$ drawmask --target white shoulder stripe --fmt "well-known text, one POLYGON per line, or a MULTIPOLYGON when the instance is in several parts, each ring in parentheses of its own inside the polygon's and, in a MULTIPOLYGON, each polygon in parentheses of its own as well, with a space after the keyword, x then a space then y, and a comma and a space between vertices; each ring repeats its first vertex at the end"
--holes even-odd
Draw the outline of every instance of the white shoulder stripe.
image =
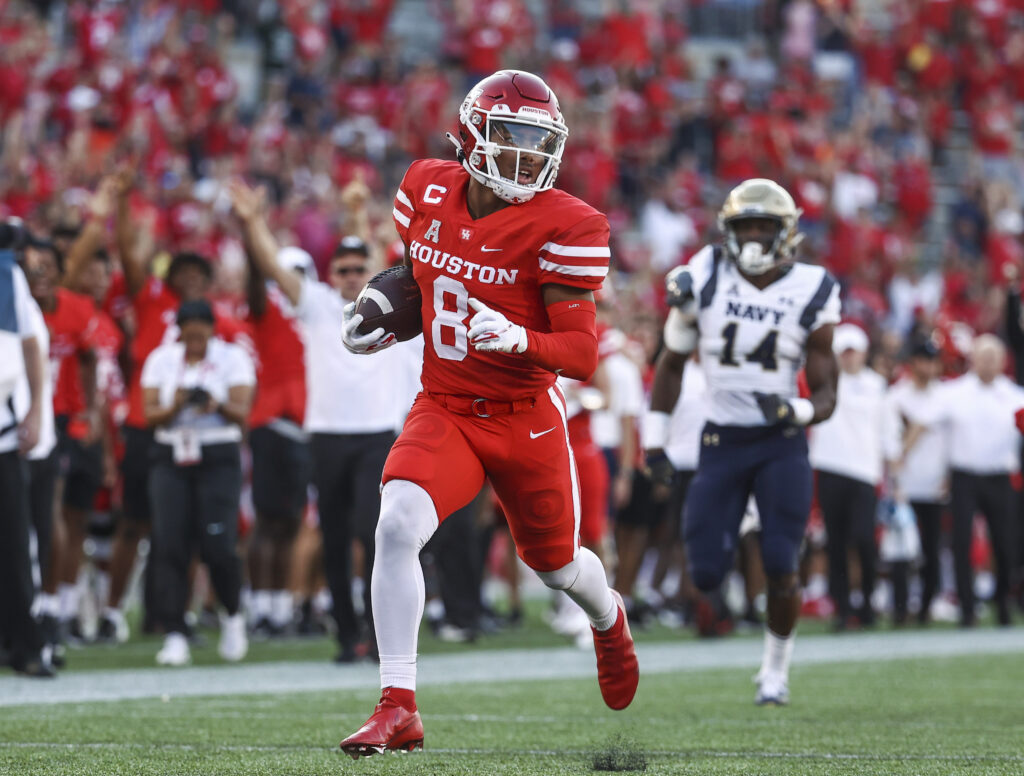
POLYGON ((586 277, 604 277, 608 274, 609 270, 608 266, 577 266, 557 264, 540 258, 539 263, 541 269, 552 272, 556 272, 564 275, 586 277))
POLYGON ((565 246, 550 242, 543 244, 541 250, 554 254, 566 257, 610 257, 610 249, 606 246, 602 247, 596 246, 565 246))
POLYGON ((397 191, 396 196, 399 202, 400 202, 411 210, 415 211, 415 209, 410 200, 400 187, 397 191))
POLYGON ((396 208, 393 208, 393 216, 395 220, 405 227, 409 227, 410 223, 410 219, 396 208))

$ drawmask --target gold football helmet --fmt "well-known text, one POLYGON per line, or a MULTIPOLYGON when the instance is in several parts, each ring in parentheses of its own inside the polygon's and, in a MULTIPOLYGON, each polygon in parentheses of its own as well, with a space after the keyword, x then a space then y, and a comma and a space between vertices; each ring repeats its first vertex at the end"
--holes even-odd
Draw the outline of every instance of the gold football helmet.
POLYGON ((729 193, 718 215, 718 225, 725 237, 726 250, 745 274, 759 275, 778 265, 793 261, 796 249, 803 239, 803 234, 797 231, 797 223, 802 211, 797 207, 791 195, 781 186, 772 180, 757 178, 743 181, 729 193), (776 222, 779 226, 772 241, 748 241, 741 245, 733 226, 746 219, 764 219, 776 222))

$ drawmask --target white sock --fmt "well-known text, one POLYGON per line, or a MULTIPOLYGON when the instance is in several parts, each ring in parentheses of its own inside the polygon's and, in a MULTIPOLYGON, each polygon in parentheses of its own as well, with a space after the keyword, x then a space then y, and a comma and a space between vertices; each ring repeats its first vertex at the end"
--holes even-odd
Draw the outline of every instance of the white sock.
POLYGON ((397 687, 415 691, 417 638, 425 600, 424 580, 418 553, 439 525, 432 498, 419 486, 405 480, 392 480, 385 484, 381 493, 381 511, 376 533, 376 550, 371 579, 371 597, 374 602, 373 615, 380 660, 381 687, 397 687))
POLYGON ((795 631, 787 637, 777 636, 769 629, 765 627, 765 639, 761 673, 772 673, 788 679, 789 667, 795 640, 795 631))
POLYGON ((543 582, 554 589, 564 590, 567 595, 584 610, 596 630, 607 630, 615 624, 618 615, 617 606, 611 594, 605 570, 599 558, 591 551, 585 548, 581 548, 576 558, 564 567, 553 572, 537 572, 543 582))
POLYGON ((39 612, 41 616, 48 616, 59 617, 60 611, 60 600, 57 594, 40 593, 39 598, 39 612))
POLYGON ((251 604, 252 608, 250 614, 254 622, 270 617, 272 610, 272 602, 271 591, 267 590, 254 590, 251 597, 251 604))
POLYGON ((79 612, 80 595, 80 591, 77 585, 62 583, 58 587, 59 607, 59 619, 66 621, 78 616, 79 612))
POLYGON ((276 626, 286 626, 293 620, 293 602, 291 592, 287 590, 275 590, 271 595, 271 611, 270 616, 272 623, 276 626))
POLYGON ((95 578, 94 587, 96 599, 97 602, 105 602, 108 600, 110 587, 110 576, 107 572, 97 569, 95 578))

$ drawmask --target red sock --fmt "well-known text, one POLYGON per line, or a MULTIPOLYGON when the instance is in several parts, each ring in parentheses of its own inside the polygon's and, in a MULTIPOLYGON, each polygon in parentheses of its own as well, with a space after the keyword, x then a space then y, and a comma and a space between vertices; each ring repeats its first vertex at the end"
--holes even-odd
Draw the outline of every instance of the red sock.
POLYGON ((382 690, 382 699, 389 699, 411 712, 416 711, 415 694, 413 690, 395 687, 387 687, 382 690))

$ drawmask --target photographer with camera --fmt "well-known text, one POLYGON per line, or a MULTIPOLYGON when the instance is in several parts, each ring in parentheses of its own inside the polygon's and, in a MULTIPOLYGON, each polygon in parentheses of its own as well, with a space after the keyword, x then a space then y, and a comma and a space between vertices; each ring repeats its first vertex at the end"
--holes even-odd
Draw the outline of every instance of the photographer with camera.
POLYGON ((238 510, 242 479, 240 449, 243 427, 250 409, 255 379, 254 364, 243 348, 214 337, 215 316, 209 303, 199 298, 182 304, 177 313, 180 341, 157 347, 146 361, 141 374, 145 418, 154 430, 153 463, 149 484, 153 522, 155 617, 167 636, 156 658, 160 665, 185 665, 190 659, 184 619, 187 606, 189 565, 195 548, 207 566, 216 595, 226 611, 221 620, 220 656, 229 661, 242 660, 248 647, 243 616, 240 611, 241 561, 236 548, 238 510))

